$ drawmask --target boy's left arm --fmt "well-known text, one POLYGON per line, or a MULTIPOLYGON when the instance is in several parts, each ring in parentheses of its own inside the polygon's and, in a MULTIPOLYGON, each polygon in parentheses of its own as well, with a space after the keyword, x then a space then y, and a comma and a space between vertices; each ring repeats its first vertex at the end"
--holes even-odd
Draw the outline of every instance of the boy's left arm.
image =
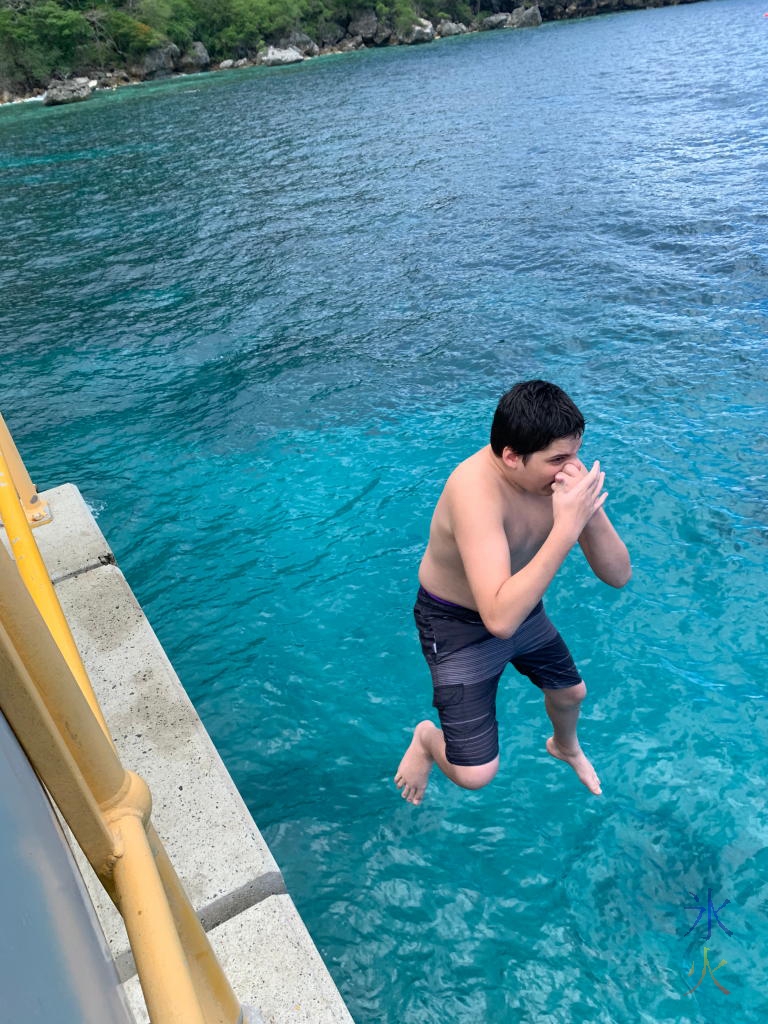
POLYGON ((623 587, 631 578, 631 566, 628 550, 610 521, 603 508, 594 513, 579 537, 579 543, 590 566, 597 577, 608 585, 618 588, 623 587))
MULTIPOLYGON (((600 508, 592 516, 579 537, 579 543, 586 558, 595 575, 602 581, 611 586, 621 589, 631 578, 631 566, 628 550, 610 521, 604 509, 600 508)), ((568 487, 587 471, 582 462, 566 464, 556 478, 556 486, 568 487)))

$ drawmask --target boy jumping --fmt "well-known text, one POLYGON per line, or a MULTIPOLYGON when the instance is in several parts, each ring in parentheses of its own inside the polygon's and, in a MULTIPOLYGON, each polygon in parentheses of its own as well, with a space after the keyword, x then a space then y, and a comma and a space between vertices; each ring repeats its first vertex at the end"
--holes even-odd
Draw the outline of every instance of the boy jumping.
POLYGON ((405 800, 420 804, 434 763, 458 786, 476 790, 490 783, 499 768, 499 750, 495 703, 499 679, 508 662, 542 689, 553 733, 546 743, 549 754, 571 765, 581 782, 594 794, 601 794, 600 779, 579 745, 576 726, 586 689, 567 647, 543 609, 542 596, 572 547, 578 542, 595 576, 613 587, 623 587, 632 575, 628 552, 604 510, 604 475, 597 461, 588 471, 578 458, 585 420, 571 399, 555 384, 537 380, 518 383, 499 401, 492 424, 490 443, 460 464, 450 476, 435 507, 427 547, 418 572, 420 586, 414 612, 422 648, 433 678, 434 698, 442 729, 425 720, 418 724, 394 779, 405 800))

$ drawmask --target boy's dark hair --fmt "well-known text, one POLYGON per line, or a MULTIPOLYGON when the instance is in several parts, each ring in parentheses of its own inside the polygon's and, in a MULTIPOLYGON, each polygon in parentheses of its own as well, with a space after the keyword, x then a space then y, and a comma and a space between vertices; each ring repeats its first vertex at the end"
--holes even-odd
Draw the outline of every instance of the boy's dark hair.
POLYGON ((495 455, 501 456, 505 447, 509 447, 526 461, 531 454, 546 448, 556 439, 572 436, 582 436, 585 426, 584 417, 571 399, 557 385, 541 380, 533 380, 518 383, 500 398, 492 423, 490 438, 491 447, 495 455))

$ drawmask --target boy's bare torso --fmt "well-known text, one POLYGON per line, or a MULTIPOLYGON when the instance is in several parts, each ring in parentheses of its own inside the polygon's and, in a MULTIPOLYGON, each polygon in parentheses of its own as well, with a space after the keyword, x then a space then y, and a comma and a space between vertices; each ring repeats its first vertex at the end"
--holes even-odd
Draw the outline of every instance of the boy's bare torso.
POLYGON ((454 532, 454 519, 462 506, 483 504, 497 524, 501 524, 507 539, 509 554, 508 575, 512 575, 528 564, 545 541, 553 526, 552 493, 533 493, 516 489, 499 470, 497 462, 487 446, 459 464, 447 481, 433 513, 428 544, 419 569, 419 582, 429 592, 448 601, 477 610, 477 605, 468 582, 454 532))

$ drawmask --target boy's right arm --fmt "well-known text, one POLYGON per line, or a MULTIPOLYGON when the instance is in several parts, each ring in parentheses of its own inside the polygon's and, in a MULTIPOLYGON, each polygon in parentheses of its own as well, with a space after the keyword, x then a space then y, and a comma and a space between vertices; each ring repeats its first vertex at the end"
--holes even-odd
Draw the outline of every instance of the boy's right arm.
POLYGON ((454 494, 452 505, 453 531, 470 588, 480 615, 489 632, 501 638, 510 637, 539 601, 570 550, 577 541, 587 521, 604 502, 606 495, 601 493, 604 476, 596 462, 591 471, 569 490, 559 489, 553 497, 554 522, 551 531, 538 551, 524 567, 515 573, 511 572, 509 545, 503 523, 503 512, 498 495, 490 487, 486 494, 454 494))

